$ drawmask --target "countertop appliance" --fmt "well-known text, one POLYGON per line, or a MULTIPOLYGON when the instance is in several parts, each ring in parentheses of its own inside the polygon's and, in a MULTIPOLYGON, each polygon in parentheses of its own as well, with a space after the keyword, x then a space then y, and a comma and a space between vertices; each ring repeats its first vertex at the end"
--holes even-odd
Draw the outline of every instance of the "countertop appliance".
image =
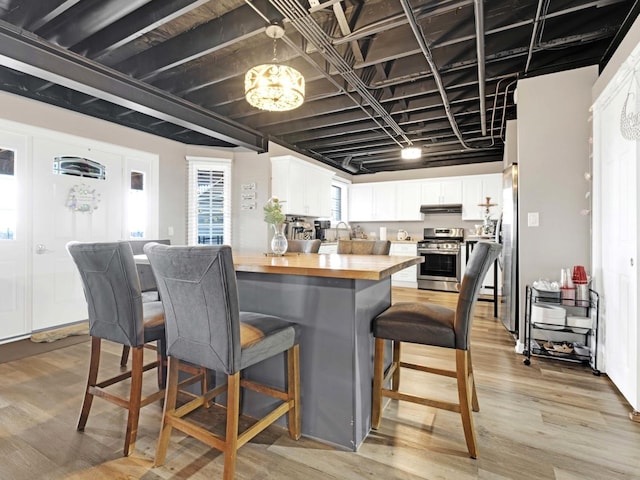
POLYGON ((305 223, 304 219, 298 218, 292 218, 289 222, 287 228, 287 239, 301 239, 305 228, 305 223))
POLYGON ((326 235, 327 230, 331 229, 331 220, 314 220, 315 238, 323 241, 327 240, 326 235))
POLYGON ((503 195, 502 214, 496 228, 496 241, 503 246, 499 261, 502 272, 502 293, 503 299, 499 311, 499 317, 506 328, 515 334, 519 332, 519 283, 518 250, 518 168, 517 164, 512 164, 503 171, 503 195))
POLYGON ((461 250, 464 239, 464 228, 423 228, 423 239, 417 243, 418 255, 423 256, 425 260, 419 265, 417 279, 419 289, 424 289, 457 292, 457 284, 461 282, 461 250))

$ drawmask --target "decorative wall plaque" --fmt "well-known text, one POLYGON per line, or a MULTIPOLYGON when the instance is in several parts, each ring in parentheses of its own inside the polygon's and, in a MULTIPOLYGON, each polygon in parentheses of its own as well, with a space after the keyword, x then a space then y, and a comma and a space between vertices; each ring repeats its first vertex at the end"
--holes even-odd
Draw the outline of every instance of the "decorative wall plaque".
POLYGON ((100 194, 96 192, 96 189, 85 184, 81 184, 72 186, 68 195, 66 206, 73 211, 87 213, 91 213, 98 208, 98 204, 100 201, 100 194))

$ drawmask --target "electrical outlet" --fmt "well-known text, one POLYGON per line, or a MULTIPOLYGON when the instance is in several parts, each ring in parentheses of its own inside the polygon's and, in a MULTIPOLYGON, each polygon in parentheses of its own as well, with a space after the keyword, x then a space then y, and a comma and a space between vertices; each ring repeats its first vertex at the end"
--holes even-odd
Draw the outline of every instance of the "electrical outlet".
POLYGON ((539 225, 539 213, 537 212, 529 212, 527 217, 528 223, 527 221, 528 227, 538 227, 539 225))
POLYGON ((174 227, 170 226, 168 228, 168 236, 173 236, 174 234, 174 227))

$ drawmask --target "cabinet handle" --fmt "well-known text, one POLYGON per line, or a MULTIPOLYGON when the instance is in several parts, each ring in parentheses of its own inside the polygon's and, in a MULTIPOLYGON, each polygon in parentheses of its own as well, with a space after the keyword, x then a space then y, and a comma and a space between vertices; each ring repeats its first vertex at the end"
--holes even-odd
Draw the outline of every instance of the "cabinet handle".
POLYGON ((632 268, 634 265, 634 259, 632 258, 630 258, 630 264, 632 268))

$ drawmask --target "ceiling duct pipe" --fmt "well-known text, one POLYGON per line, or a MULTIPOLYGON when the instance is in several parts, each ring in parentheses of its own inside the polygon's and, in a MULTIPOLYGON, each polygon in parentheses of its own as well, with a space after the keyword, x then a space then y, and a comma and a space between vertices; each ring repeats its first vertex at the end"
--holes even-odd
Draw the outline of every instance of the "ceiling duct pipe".
POLYGON ((474 0, 474 7, 476 34, 476 38, 478 70, 478 82, 480 106, 481 130, 483 136, 487 136, 486 104, 485 93, 485 55, 484 32, 484 23, 483 0, 474 0))
POLYGON ((538 4, 535 18, 533 24, 533 28, 529 48, 524 74, 528 72, 532 56, 536 38, 538 34, 538 28, 540 20, 543 3, 544 0, 539 0, 538 4))
POLYGON ((400 0, 409 24, 413 32, 419 46, 428 63, 439 91, 448 120, 454 133, 464 148, 469 149, 474 148, 467 144, 463 138, 456 121, 451 111, 450 105, 447 96, 440 74, 434 61, 428 45, 424 36, 419 26, 411 6, 408 0, 400 0))
MULTIPOLYGON (((413 144, 398 124, 386 110, 369 91, 366 85, 339 53, 333 45, 331 39, 318 24, 296 0, 268 0, 272 4, 322 56, 345 80, 382 119, 386 125, 409 145, 413 144)), ((396 138, 389 135, 399 146, 403 146, 396 138)))

